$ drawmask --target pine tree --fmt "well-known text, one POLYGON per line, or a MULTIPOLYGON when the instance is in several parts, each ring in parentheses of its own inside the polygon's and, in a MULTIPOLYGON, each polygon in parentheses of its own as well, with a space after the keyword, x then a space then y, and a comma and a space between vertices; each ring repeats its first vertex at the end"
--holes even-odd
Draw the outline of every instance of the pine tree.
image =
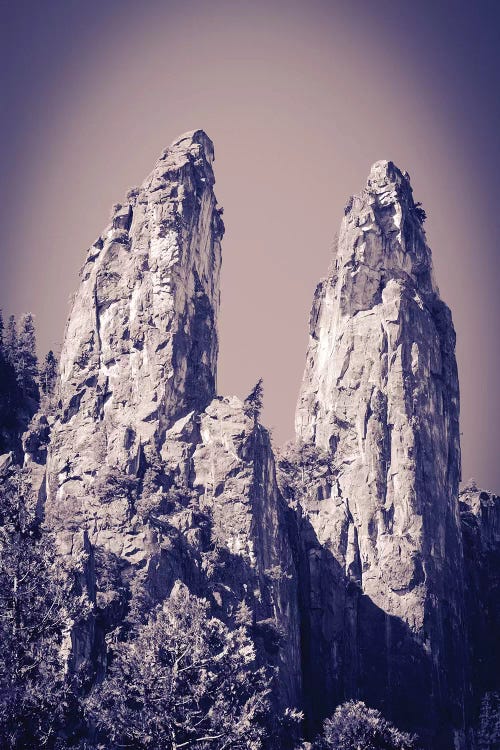
POLYGON ((240 626, 251 627, 253 624, 253 611, 247 604, 243 599, 238 605, 237 608, 234 620, 237 625, 240 626))
POLYGON ((37 383, 38 377, 38 366, 36 350, 36 336, 33 316, 30 312, 21 317, 17 342, 17 365, 16 370, 19 384, 24 394, 28 397, 37 400, 39 399, 39 392, 37 383))
POLYGON ((58 367, 57 360, 52 350, 49 350, 45 358, 40 374, 40 384, 42 392, 48 396, 53 395, 57 379, 58 367))
POLYGON ((0 307, 0 358, 3 358, 4 354, 4 326, 2 309, 0 307))
POLYGON ((107 680, 89 697, 88 709, 92 719, 103 733, 106 748, 163 748, 167 750, 178 748, 200 748, 244 750, 260 750, 266 731, 264 724, 269 707, 270 677, 263 668, 256 667, 254 646, 243 627, 231 632, 221 621, 209 615, 206 602, 191 595, 185 586, 178 583, 167 601, 156 612, 147 624, 139 628, 134 639, 117 645, 107 680))
POLYGON ((17 373, 18 351, 18 345, 17 326, 15 316, 11 315, 9 318, 7 329, 4 341, 4 348, 6 360, 8 361, 17 373))
POLYGON ((13 468, 9 474, 0 479, 0 651, 0 747, 12 750, 39 747, 51 747, 61 723, 67 694, 60 648, 67 611, 65 601, 68 595, 52 573, 54 550, 49 537, 41 532, 35 517, 35 505, 23 472, 13 468))
POLYGON ((22 400, 22 396, 17 382, 16 373, 13 363, 17 355, 17 335, 15 318, 11 316, 6 330, 2 327, 2 345, 0 351, 0 454, 13 450, 17 452, 21 448, 19 437, 26 427, 25 422, 21 425, 19 419, 19 406, 22 400))
POLYGON ((253 417, 256 423, 259 419, 263 404, 263 380, 261 377, 244 401, 244 411, 247 416, 253 417))

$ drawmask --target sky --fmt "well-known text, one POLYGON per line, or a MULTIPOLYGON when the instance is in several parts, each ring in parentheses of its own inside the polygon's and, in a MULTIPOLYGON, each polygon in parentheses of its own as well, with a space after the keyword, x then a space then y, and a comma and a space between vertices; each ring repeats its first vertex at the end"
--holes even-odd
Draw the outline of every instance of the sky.
POLYGON ((456 330, 461 396, 463 479, 474 477, 481 486, 500 492, 499 297, 500 53, 499 46, 500 3, 487 1, 329 0, 210 0, 3 0, 0 51, 1 101, 0 304, 5 316, 30 310, 36 317, 40 353, 59 346, 85 252, 107 224, 111 207, 150 172, 159 153, 182 132, 202 127, 215 143, 216 192, 226 223, 221 290, 219 393, 245 396, 260 376, 265 382, 264 420, 278 444, 292 437, 295 405, 305 362, 309 312, 315 285, 327 272, 333 240, 348 196, 363 189, 372 162, 388 158, 410 173, 414 194, 427 211, 426 232, 442 297, 451 308, 456 330))

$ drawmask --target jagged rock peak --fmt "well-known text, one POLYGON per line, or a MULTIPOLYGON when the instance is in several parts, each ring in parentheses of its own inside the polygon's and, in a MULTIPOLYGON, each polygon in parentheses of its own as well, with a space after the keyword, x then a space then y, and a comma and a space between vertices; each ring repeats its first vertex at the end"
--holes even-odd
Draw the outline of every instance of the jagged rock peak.
POLYGON ((86 567, 85 587, 94 609, 88 622, 72 628, 73 663, 90 662, 96 652, 105 658, 104 634, 121 623, 128 607, 150 607, 168 596, 176 578, 210 601, 218 615, 233 623, 239 605, 251 606, 260 655, 280 668, 279 701, 288 706, 300 703, 300 632, 296 598, 297 582, 292 549, 286 533, 287 510, 277 488, 272 450, 268 434, 248 416, 240 400, 216 397, 217 322, 223 226, 213 190, 213 145, 202 130, 183 135, 166 150, 140 188, 130 191, 126 205, 116 205, 110 225, 89 252, 67 329, 61 356, 60 413, 54 425, 48 459, 47 521, 55 529, 61 557, 92 557, 96 565, 86 567), (105 589, 101 572, 112 563, 121 572, 111 591, 105 589), (280 631, 287 632, 286 644, 278 645, 280 631))
POLYGON ((81 274, 81 281, 67 325, 60 361, 60 415, 54 429, 49 464, 50 498, 57 496, 84 496, 103 463, 135 474, 147 445, 159 452, 167 429, 175 420, 192 409, 203 410, 215 395, 218 346, 217 324, 223 226, 213 189, 213 144, 201 129, 181 136, 162 155, 141 187, 130 190, 125 204, 115 204, 110 224, 90 249, 81 274), (77 478, 67 482, 68 474, 77 478))
POLYGON ((329 280, 337 280, 344 267, 347 267, 346 289, 340 301, 340 312, 353 312, 357 309, 367 309, 374 301, 380 290, 380 285, 389 275, 409 278, 417 287, 420 293, 428 298, 439 293, 433 278, 431 252, 427 245, 423 224, 425 213, 419 203, 415 203, 408 173, 400 170, 390 161, 382 160, 373 164, 365 187, 359 195, 351 196, 346 204, 337 246, 337 254, 329 280))
MULTIPOLYGON (((197 174, 197 179, 201 182, 213 187, 215 180, 212 166, 215 158, 213 142, 203 130, 194 130, 185 133, 173 141, 162 153, 158 159, 152 171, 144 181, 140 189, 132 190, 126 198, 132 203, 137 202, 137 196, 144 192, 159 190, 166 180, 171 180, 176 174, 180 175, 194 168, 197 174)), ((221 233, 224 226, 221 224, 221 233)))
POLYGON ((159 161, 168 161, 174 163, 177 157, 181 162, 188 152, 192 153, 197 151, 197 146, 201 146, 203 156, 210 165, 214 160, 214 144, 205 131, 201 129, 188 131, 176 138, 162 154, 159 161))
POLYGON ((400 169, 391 161, 386 160, 380 160, 372 164, 363 193, 366 196, 378 196, 381 205, 388 205, 396 203, 407 205, 410 209, 414 207, 413 193, 408 172, 400 169))
POLYGON ((425 214, 420 204, 415 202, 408 172, 399 169, 392 161, 380 160, 372 165, 363 194, 366 203, 380 210, 391 206, 395 208, 394 221, 395 225, 400 227, 403 214, 410 214, 404 218, 411 218, 415 220, 415 228, 419 230, 424 240, 425 234, 423 227, 423 221, 425 214))
POLYGON ((399 188, 401 187, 405 190, 411 192, 410 179, 408 172, 399 169, 392 161, 386 160, 378 160, 371 166, 370 173, 367 180, 367 188, 373 190, 373 192, 384 192, 388 183, 392 183, 399 188))
MULTIPOLYGON (((393 638, 400 624, 419 645, 422 655, 403 654, 399 665, 391 665, 392 653, 387 653, 387 676, 381 675, 375 696, 386 679, 386 700, 396 706, 411 702, 409 695, 393 693, 397 672, 407 659, 407 683, 414 695, 434 693, 435 705, 449 702, 445 710, 459 717, 463 702, 461 677, 467 665, 459 653, 463 630, 463 565, 457 497, 460 468, 458 378, 454 350, 455 335, 449 310, 440 299, 432 274, 432 261, 422 224, 426 214, 414 200, 408 176, 388 161, 375 162, 362 193, 349 199, 339 234, 337 254, 331 274, 317 286, 312 308, 306 365, 296 413, 297 440, 330 452, 333 470, 330 497, 305 505, 320 542, 333 551, 349 580, 355 560, 356 583, 375 608, 394 620, 393 638), (444 653, 446 644, 449 656, 436 667, 447 674, 453 661, 454 675, 446 686, 427 662, 426 648, 434 654, 444 653), (420 664, 420 673, 408 664, 420 664), (452 615, 443 615, 449 605, 452 615)), ((386 649, 385 643, 360 645, 375 657, 386 649)), ((371 699, 368 677, 360 675, 358 684, 371 699)), ((421 713, 428 716, 430 724, 438 719, 422 704, 421 713)), ((453 731, 463 731, 457 717, 453 731)), ((441 747, 449 747, 443 735, 441 747)), ((359 628, 369 629, 360 619, 359 628)), ((333 635, 326 648, 336 641, 333 635)))

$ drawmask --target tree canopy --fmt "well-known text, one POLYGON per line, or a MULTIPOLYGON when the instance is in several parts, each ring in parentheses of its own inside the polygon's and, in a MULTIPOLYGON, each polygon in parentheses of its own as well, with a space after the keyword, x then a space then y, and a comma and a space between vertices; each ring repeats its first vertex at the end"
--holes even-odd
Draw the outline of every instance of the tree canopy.
POLYGON ((363 702, 351 700, 337 707, 332 717, 325 721, 323 733, 314 744, 314 750, 418 750, 416 737, 399 730, 384 718, 378 710, 366 706, 363 702))
POLYGON ((23 472, 17 468, 10 468, 0 481, 0 747, 16 749, 50 746, 62 724, 67 694, 61 651, 61 643, 68 615, 66 589, 54 576, 53 567, 54 551, 49 534, 42 534, 35 516, 35 505, 23 472))
POLYGON ((107 679, 93 691, 88 700, 88 713, 105 739, 107 748, 127 747, 172 750, 183 748, 208 748, 215 750, 259 750, 266 732, 265 719, 269 708, 270 674, 255 665, 255 648, 244 627, 231 631, 219 620, 209 615, 207 602, 190 594, 187 588, 178 582, 168 600, 154 612, 147 624, 139 627, 133 638, 116 645, 107 679))

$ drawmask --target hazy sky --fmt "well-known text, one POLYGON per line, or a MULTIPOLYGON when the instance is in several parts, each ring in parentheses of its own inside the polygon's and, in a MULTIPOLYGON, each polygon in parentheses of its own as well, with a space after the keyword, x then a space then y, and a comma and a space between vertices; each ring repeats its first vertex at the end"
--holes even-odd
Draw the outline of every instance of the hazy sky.
POLYGON ((148 174, 161 150, 186 129, 204 128, 216 144, 216 193, 225 210, 219 392, 246 395, 260 375, 265 381, 264 423, 273 428, 277 443, 291 437, 295 404, 305 359, 309 311, 316 282, 327 272, 331 243, 348 196, 362 188, 372 162, 388 157, 410 173, 416 199, 422 201, 428 214, 426 227, 442 297, 451 307, 455 323, 461 390, 463 475, 500 491, 500 413, 497 381, 500 373, 498 259, 500 171, 500 90, 499 37, 500 3, 427 0, 320 1, 156 0, 3 0, 1 49, 2 167, 0 305, 6 313, 35 312, 42 352, 59 344, 85 250, 105 227, 111 206, 148 174))

